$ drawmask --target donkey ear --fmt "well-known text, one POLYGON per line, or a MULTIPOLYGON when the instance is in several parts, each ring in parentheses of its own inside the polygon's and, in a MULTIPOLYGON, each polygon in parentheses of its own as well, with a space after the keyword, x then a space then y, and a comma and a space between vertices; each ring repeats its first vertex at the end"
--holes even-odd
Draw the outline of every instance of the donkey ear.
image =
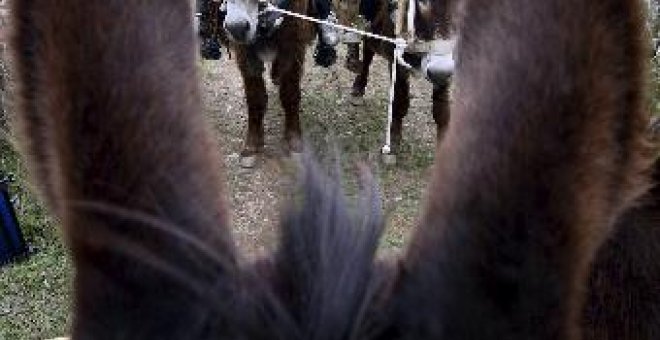
POLYGON ((227 229, 217 145, 209 135, 200 111, 190 4, 184 0, 72 1, 22 0, 13 2, 14 37, 21 102, 19 117, 24 145, 32 164, 32 173, 44 188, 46 200, 61 220, 73 255, 76 269, 74 338, 153 338, 164 339, 199 338, 231 314, 223 303, 233 291, 236 268, 233 242, 227 229))
POLYGON ((57 206, 61 199, 58 195, 60 190, 55 189, 56 180, 55 173, 57 168, 56 157, 50 153, 54 147, 48 143, 53 141, 52 130, 53 123, 51 115, 39 114, 37 108, 39 102, 43 103, 45 98, 37 97, 37 93, 48 94, 49 90, 42 87, 46 85, 36 79, 43 79, 44 68, 37 68, 34 64, 36 60, 35 53, 35 42, 38 33, 33 23, 32 12, 28 9, 33 6, 33 0, 13 2, 14 33, 12 42, 14 55, 13 65, 18 81, 16 101, 19 114, 14 122, 14 129, 20 139, 20 147, 24 158, 29 164, 34 180, 32 184, 38 188, 43 200, 56 215, 60 213, 57 206))
POLYGON ((643 16, 639 1, 629 0, 577 0, 531 1, 519 0, 466 1, 459 32, 461 61, 455 75, 456 88, 449 128, 439 148, 426 210, 411 243, 395 296, 397 303, 396 321, 409 338, 496 339, 577 339, 586 276, 596 250, 607 237, 619 212, 646 188, 646 177, 641 174, 649 164, 643 136, 647 119, 644 94, 646 55, 643 38, 643 16))

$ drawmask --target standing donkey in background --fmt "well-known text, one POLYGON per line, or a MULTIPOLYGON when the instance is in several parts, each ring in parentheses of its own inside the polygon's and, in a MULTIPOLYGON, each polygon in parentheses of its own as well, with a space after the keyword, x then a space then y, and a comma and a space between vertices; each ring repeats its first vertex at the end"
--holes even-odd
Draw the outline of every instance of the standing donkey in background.
MULTIPOLYGON (((258 0, 225 0, 226 12, 223 25, 227 32, 218 32, 221 40, 231 44, 237 55, 237 63, 243 80, 248 110, 248 129, 244 148, 241 154, 241 165, 245 167, 254 167, 256 160, 256 156, 261 153, 264 145, 264 129, 263 122, 268 100, 263 73, 265 63, 272 62, 271 79, 279 88, 279 98, 285 114, 284 135, 286 151, 294 154, 302 151, 302 133, 299 119, 301 95, 301 84, 306 48, 312 41, 317 31, 319 38, 315 56, 317 64, 328 67, 337 58, 333 47, 339 39, 334 29, 326 25, 316 25, 309 22, 271 12, 260 13, 260 5, 258 0)), ((330 0, 277 0, 275 4, 293 12, 311 16, 320 16, 323 20, 333 16, 330 0)), ((207 2, 210 13, 218 13, 218 5, 207 2)))
POLYGON ((272 256, 243 262, 232 241, 223 194, 219 152, 200 112, 193 37, 187 0, 129 0, 81 1, 23 0, 13 2, 14 46, 20 91, 20 129, 24 150, 48 207, 60 219, 76 266, 73 339, 525 339, 652 339, 657 337, 660 312, 657 288, 635 285, 639 278, 652 285, 660 270, 650 263, 658 258, 658 189, 648 192, 648 149, 644 142, 646 56, 641 5, 637 0, 465 0, 459 31, 461 35, 453 116, 438 152, 425 209, 405 255, 395 262, 374 258, 383 224, 379 216, 379 199, 366 174, 360 219, 350 214, 337 183, 320 175, 310 163, 302 170, 302 192, 282 221, 279 247, 272 256), (627 250, 631 280, 607 281, 619 275, 616 242, 627 250), (623 230, 638 237, 619 240, 623 230), (645 201, 628 209, 641 196, 645 201))
MULTIPOLYGON (((259 21, 258 0, 226 0, 226 15, 223 14, 223 22, 219 22, 224 29, 215 22, 215 38, 219 39, 223 45, 230 46, 236 55, 236 62, 242 76, 247 106, 247 133, 241 155, 241 165, 245 167, 254 167, 258 155, 263 151, 264 141, 264 129, 263 122, 267 107, 268 99, 264 77, 264 62, 272 62, 270 77, 279 88, 279 98, 285 115, 284 132, 284 148, 287 152, 300 153, 302 149, 302 136, 299 118, 301 95, 301 84, 306 48, 314 39, 315 27, 312 23, 293 18, 287 17, 274 29, 274 20, 259 21)), ((287 9, 294 12, 311 15, 314 11, 311 0, 289 0, 287 9)), ((217 21, 220 13, 218 2, 203 1, 202 11, 207 20, 217 21)))
MULTIPOLYGON (((451 0, 415 0, 417 10, 415 14, 413 24, 415 28, 416 39, 427 42, 437 39, 450 39, 451 0)), ((436 139, 440 142, 449 120, 449 102, 450 80, 448 73, 437 71, 432 72, 421 66, 434 58, 431 51, 423 53, 405 53, 404 58, 409 63, 422 69, 422 73, 433 83, 432 102, 432 112, 436 127, 436 139)), ((403 120, 408 113, 410 102, 410 71, 404 66, 397 64, 397 77, 395 83, 393 106, 393 119, 390 131, 392 138, 392 153, 396 156, 400 151, 402 140, 403 120)), ((363 58, 352 86, 352 96, 363 97, 368 82, 370 67, 375 55, 378 54, 387 59, 392 68, 394 46, 390 43, 366 37, 363 40, 363 58)), ((395 23, 392 18, 391 0, 363 0, 360 2, 363 15, 370 24, 371 33, 395 38, 395 23)))

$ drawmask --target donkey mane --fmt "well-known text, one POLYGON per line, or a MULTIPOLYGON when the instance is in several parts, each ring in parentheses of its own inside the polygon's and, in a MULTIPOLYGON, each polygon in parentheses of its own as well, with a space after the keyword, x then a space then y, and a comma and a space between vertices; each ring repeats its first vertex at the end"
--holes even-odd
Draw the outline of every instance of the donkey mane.
MULTIPOLYGON (((650 287, 646 296, 634 285, 603 287, 597 277, 614 277, 617 266, 609 261, 621 230, 628 229, 640 236, 622 247, 656 250, 660 233, 651 233, 658 220, 658 190, 647 192, 650 153, 645 138, 646 125, 644 80, 646 76, 642 5, 636 0, 465 0, 461 4, 459 59, 451 121, 438 151, 424 212, 406 253, 398 259, 379 259, 374 256, 382 229, 378 192, 365 171, 359 217, 350 213, 336 179, 326 178, 308 158, 303 163, 300 196, 282 220, 279 248, 271 255, 252 262, 242 261, 231 238, 222 185, 218 148, 201 115, 190 7, 188 0, 139 0, 73 1, 22 0, 13 2, 14 46, 20 101, 17 131, 22 137, 24 154, 46 203, 61 222, 76 266, 73 339, 631 339, 652 338, 660 319, 660 293, 650 287), (645 313, 599 313, 631 296, 645 313)), ((658 266, 632 273, 650 280, 660 273, 658 266)), ((630 261, 642 265, 650 260, 630 255, 630 261)))

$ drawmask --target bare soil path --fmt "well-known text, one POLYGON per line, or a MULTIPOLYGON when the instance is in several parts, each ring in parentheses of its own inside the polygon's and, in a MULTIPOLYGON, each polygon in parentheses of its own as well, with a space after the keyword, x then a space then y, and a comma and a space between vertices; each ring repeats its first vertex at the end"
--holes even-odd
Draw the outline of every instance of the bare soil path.
MULTIPOLYGON (((366 161, 378 174, 383 194, 388 226, 388 232, 383 242, 384 247, 400 248, 416 217, 426 180, 426 173, 432 161, 435 138, 435 128, 431 113, 431 85, 422 79, 412 79, 412 105, 404 126, 404 153, 396 166, 379 165, 379 150, 382 145, 386 118, 389 79, 387 63, 377 57, 372 67, 371 79, 364 98, 354 98, 349 95, 354 75, 344 68, 342 62, 346 50, 340 49, 340 61, 333 67, 326 69, 314 66, 309 54, 304 75, 301 119, 306 142, 321 159, 337 144, 340 149, 347 179, 347 191, 351 193, 352 170, 359 161, 366 161)), ((242 169, 239 164, 239 156, 246 127, 247 108, 245 104, 241 79, 234 62, 225 56, 220 62, 205 61, 200 64, 204 103, 209 120, 216 127, 225 162, 225 170, 232 209, 232 220, 237 241, 246 252, 253 253, 271 248, 275 239, 274 234, 279 217, 278 212, 285 203, 291 192, 292 176, 286 157, 281 150, 283 113, 280 107, 276 87, 268 80, 269 105, 265 120, 265 154, 255 169, 242 169)))

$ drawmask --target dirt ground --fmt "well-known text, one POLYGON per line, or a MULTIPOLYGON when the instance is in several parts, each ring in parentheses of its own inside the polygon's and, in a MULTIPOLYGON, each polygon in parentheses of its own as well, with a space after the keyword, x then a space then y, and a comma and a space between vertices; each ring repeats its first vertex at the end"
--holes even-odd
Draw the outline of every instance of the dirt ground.
MULTIPOLYGON (((346 50, 342 47, 339 51, 340 57, 336 65, 326 69, 313 65, 311 54, 307 57, 303 83, 301 122, 306 143, 322 159, 333 151, 333 144, 339 147, 345 172, 347 192, 351 192, 354 175, 352 171, 358 162, 366 162, 378 175, 383 197, 388 230, 383 242, 384 248, 401 248, 409 231, 414 224, 420 203, 428 169, 432 162, 435 139, 435 128, 431 113, 431 85, 422 79, 411 79, 411 108, 404 125, 404 151, 395 166, 385 166, 380 161, 379 150, 383 144, 387 109, 389 77, 386 61, 377 57, 373 65, 369 84, 364 98, 354 98, 349 95, 354 75, 342 66, 346 50)), ((221 61, 201 61, 201 73, 204 105, 211 124, 216 127, 225 162, 225 167, 232 210, 232 221, 237 242, 248 255, 269 249, 274 245, 276 228, 279 217, 278 211, 285 205, 292 192, 293 177, 291 164, 281 150, 283 131, 283 113, 279 104, 277 89, 268 79, 269 106, 265 119, 265 153, 255 169, 242 169, 239 164, 239 156, 246 128, 247 112, 240 75, 234 63, 226 53, 221 61)))

